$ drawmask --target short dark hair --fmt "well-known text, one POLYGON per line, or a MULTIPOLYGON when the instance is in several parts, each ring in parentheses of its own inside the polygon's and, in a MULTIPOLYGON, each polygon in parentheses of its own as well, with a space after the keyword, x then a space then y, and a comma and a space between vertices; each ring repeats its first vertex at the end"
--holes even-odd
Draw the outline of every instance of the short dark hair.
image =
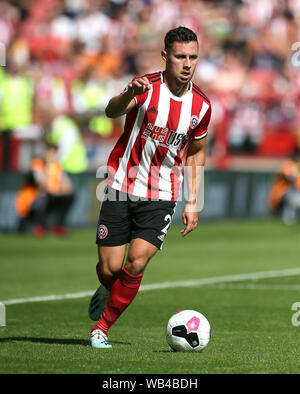
POLYGON ((166 52, 169 48, 170 50, 174 42, 186 42, 195 41, 198 43, 197 35, 191 30, 190 29, 183 26, 179 26, 179 27, 169 30, 166 35, 164 41, 165 48, 166 52))

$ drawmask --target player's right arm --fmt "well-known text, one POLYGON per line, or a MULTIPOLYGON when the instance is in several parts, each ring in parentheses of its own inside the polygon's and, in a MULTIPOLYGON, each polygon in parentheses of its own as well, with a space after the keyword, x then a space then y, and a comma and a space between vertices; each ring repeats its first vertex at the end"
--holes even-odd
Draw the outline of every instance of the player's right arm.
POLYGON ((149 80, 145 77, 141 77, 135 79, 129 83, 127 89, 117 96, 111 98, 105 110, 106 116, 110 118, 116 118, 123 115, 127 114, 136 104, 134 97, 140 95, 144 93, 150 89, 150 85, 149 80))

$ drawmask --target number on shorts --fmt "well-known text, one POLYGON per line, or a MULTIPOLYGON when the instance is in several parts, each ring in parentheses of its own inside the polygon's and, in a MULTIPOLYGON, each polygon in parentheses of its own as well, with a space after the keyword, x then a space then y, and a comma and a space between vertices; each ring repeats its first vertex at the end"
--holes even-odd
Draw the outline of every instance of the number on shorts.
POLYGON ((172 218, 170 214, 167 214, 164 219, 167 223, 167 224, 161 231, 165 234, 166 234, 171 223, 172 218))

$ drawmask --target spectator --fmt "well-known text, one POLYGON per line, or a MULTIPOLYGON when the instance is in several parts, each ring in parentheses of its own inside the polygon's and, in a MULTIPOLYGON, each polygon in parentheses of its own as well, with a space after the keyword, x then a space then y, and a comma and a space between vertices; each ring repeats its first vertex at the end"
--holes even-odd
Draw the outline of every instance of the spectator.
POLYGON ((74 199, 74 193, 72 184, 70 179, 63 170, 61 165, 57 160, 56 154, 57 152, 57 147, 53 145, 47 145, 45 152, 44 158, 34 158, 31 163, 31 171, 24 184, 17 195, 15 203, 16 210, 20 218, 19 231, 24 231, 29 223, 34 224, 33 232, 35 236, 40 237, 45 235, 49 227, 53 233, 60 236, 66 235, 68 231, 66 222, 68 214, 74 199))
POLYGON ((273 187, 271 189, 269 197, 269 207, 271 212, 275 215, 279 215, 285 224, 292 224, 299 218, 300 208, 300 172, 299 168, 300 164, 300 150, 297 149, 292 158, 285 161, 280 172, 276 177, 273 187))
MULTIPOLYGON (((90 0, 39 2, 32 6, 32 1, 17 0, 13 2, 7 0, 0 3, 0 41, 6 44, 9 59, 15 59, 22 69, 16 70, 14 64, 9 61, 3 75, 9 78, 26 76, 33 85, 35 96, 26 96, 46 106, 50 105, 75 120, 77 116, 93 116, 90 103, 97 103, 99 112, 103 111, 106 98, 111 96, 115 85, 119 86, 119 81, 150 72, 162 66, 160 57, 152 54, 159 53, 161 38, 169 28, 184 24, 197 32, 201 49, 198 69, 195 74, 195 80, 218 105, 223 115, 212 113, 212 124, 216 132, 211 143, 210 152, 214 153, 214 147, 226 156, 231 146, 231 153, 267 154, 269 145, 265 143, 265 137, 278 139, 278 135, 288 139, 297 132, 300 121, 300 85, 299 70, 291 62, 293 42, 300 42, 300 8, 298 0, 279 1, 273 0, 231 1, 223 2, 211 0, 204 1, 194 0, 132 0, 128 1, 90 0), (250 115, 252 128, 247 121, 250 115)), ((19 114, 33 110, 34 106, 23 103, 21 111, 14 111, 19 114)), ((291 144, 290 148, 277 153, 285 156, 296 147, 291 144)), ((0 97, 0 114, 8 107, 0 97)), ((10 126, 5 125, 0 128, 7 130, 10 126)), ((0 115, 0 125, 5 117, 0 115)))
POLYGON ((28 64, 20 63, 11 56, 9 59, 9 72, 4 71, 2 72, 0 88, 0 137, 2 134, 3 144, 3 150, 2 167, 5 171, 10 169, 10 160, 9 156, 11 141, 11 136, 14 131, 20 131, 25 129, 32 124, 32 118, 34 102, 34 82, 27 72, 28 64))
POLYGON ((38 187, 34 179, 32 172, 29 172, 24 178, 24 180, 19 190, 16 195, 15 202, 15 209, 18 216, 19 221, 18 222, 17 231, 21 233, 25 232, 30 224, 34 221, 35 217, 33 205, 36 200, 38 196, 38 187))

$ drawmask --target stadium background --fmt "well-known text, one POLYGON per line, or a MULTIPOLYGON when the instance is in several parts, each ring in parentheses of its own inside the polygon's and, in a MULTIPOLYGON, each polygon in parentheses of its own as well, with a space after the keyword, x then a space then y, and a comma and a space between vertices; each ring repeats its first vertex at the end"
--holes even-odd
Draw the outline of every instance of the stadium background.
MULTIPOLYGON (((200 218, 206 219, 230 217, 267 217, 269 213, 267 200, 274 175, 300 144, 300 80, 299 65, 293 63, 292 44, 300 41, 300 2, 296 0, 277 1, 273 0, 216 1, 174 0, 131 0, 127 1, 87 0, 22 0, 16 1, 0 1, 0 40, 1 44, 0 93, 0 231, 15 230, 17 219, 13 200, 32 158, 43 153, 46 133, 53 121, 62 115, 67 117, 70 128, 82 138, 88 165, 83 169, 65 167, 71 174, 76 190, 76 199, 69 216, 70 226, 84 226, 96 223, 98 212, 96 190, 99 183, 95 171, 105 163, 111 149, 122 130, 122 120, 111 121, 102 114, 107 102, 113 94, 118 94, 133 76, 163 69, 160 53, 165 32, 179 25, 187 26, 197 33, 200 44, 200 57, 194 80, 211 99, 213 112, 208 139, 208 155, 205 179, 205 208, 200 218)), ((180 220, 180 206, 174 221, 180 220)))

